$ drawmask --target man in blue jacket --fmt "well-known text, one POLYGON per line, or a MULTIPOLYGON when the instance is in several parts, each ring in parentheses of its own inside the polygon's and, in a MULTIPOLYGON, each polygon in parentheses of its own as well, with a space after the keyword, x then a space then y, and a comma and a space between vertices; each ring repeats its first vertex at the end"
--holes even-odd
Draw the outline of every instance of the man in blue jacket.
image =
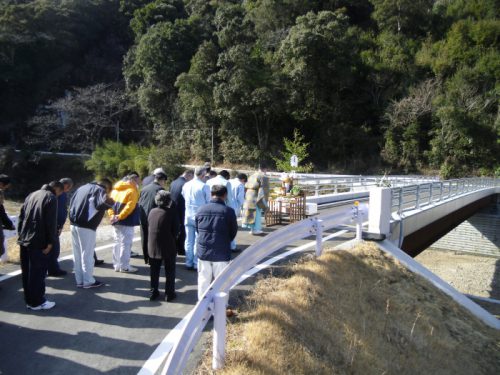
POLYGON ((194 175, 194 170, 185 170, 182 175, 172 182, 170 186, 171 199, 175 204, 174 208, 178 216, 178 220, 180 225, 180 231, 179 235, 176 240, 177 254, 181 255, 185 255, 185 243, 186 235, 184 223, 185 219, 185 201, 182 195, 182 190, 185 184, 193 179, 194 175))
POLYGON ((102 179, 101 181, 89 183, 80 187, 71 198, 69 216, 71 227, 72 244, 74 259, 74 268, 76 283, 76 287, 91 288, 96 288, 104 285, 102 282, 96 281, 93 276, 94 264, 94 252, 96 240, 96 230, 102 219, 107 209, 111 208, 115 202, 108 197, 113 185, 109 179, 102 179))
POLYGON ((225 201, 227 197, 227 187, 220 185, 214 185, 211 190, 211 199, 209 203, 201 207, 196 215, 195 222, 195 227, 198 234, 197 241, 198 269, 198 299, 200 300, 209 286, 213 279, 217 277, 229 263, 231 256, 231 242, 235 237, 237 233, 237 220, 234 210, 226 205, 225 201))
POLYGON ((71 178, 62 178, 59 182, 63 185, 63 189, 62 193, 58 197, 57 226, 58 234, 58 238, 51 252, 51 258, 49 262, 48 271, 48 275, 51 276, 58 277, 66 275, 67 271, 61 269, 58 260, 60 253, 60 242, 59 238, 61 234, 68 215, 68 210, 67 193, 71 190, 73 186, 73 182, 71 178))

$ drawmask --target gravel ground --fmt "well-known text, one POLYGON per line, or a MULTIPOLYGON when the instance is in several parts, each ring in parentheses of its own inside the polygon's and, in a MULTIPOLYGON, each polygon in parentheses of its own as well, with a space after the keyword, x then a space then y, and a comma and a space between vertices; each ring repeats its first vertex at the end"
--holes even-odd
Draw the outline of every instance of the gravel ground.
MULTIPOLYGON (((447 251, 428 249, 415 258, 418 261, 462 293, 482 297, 490 298, 500 300, 500 259, 491 257, 479 256, 447 251)), ((500 315, 500 304, 484 303, 476 300, 479 304, 492 313, 498 316, 500 315)))

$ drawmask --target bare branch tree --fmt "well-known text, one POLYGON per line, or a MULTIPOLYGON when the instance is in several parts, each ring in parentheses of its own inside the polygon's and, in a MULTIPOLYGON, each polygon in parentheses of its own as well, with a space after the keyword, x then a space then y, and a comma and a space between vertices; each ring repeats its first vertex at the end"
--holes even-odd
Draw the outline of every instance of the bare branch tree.
POLYGON ((121 83, 116 84, 99 84, 82 88, 75 88, 65 96, 38 110, 36 115, 29 122, 29 133, 27 139, 28 144, 50 150, 67 150, 92 151, 105 135, 113 134, 126 114, 136 106, 129 99, 121 83))

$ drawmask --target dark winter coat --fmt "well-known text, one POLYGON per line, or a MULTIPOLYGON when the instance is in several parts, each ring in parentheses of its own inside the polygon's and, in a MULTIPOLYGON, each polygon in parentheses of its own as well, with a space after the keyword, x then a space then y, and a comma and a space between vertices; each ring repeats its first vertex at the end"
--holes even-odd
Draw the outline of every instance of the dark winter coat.
POLYGON ((107 209, 112 208, 114 201, 107 197, 105 188, 95 182, 94 182, 81 186, 73 195, 70 202, 69 218, 71 224, 80 227, 93 230, 95 231, 100 223, 107 209))
POLYGON ((139 202, 140 218, 141 224, 147 226, 148 218, 149 214, 152 209, 156 207, 155 201, 155 197, 157 192, 164 189, 159 183, 153 182, 143 188, 140 194, 139 202))
POLYGON ((237 234, 237 221, 235 213, 233 209, 225 205, 223 201, 217 199, 213 199, 207 204, 202 206, 196 215, 195 224, 198 233, 197 244, 197 255, 199 259, 214 262, 229 261, 231 254, 230 244, 237 234))
POLYGON ((175 256, 176 252, 175 239, 179 232, 179 225, 177 215, 172 207, 164 208, 155 207, 151 210, 148 217, 148 254, 150 258, 157 259, 166 259, 170 257, 175 256))
POLYGON ((67 193, 63 192, 58 198, 58 205, 57 222, 57 226, 58 230, 62 229, 66 221, 68 215, 67 198, 67 193))
POLYGON ((176 211, 177 211, 182 224, 184 223, 185 206, 185 202, 184 198, 182 194, 182 188, 186 182, 185 178, 181 176, 172 182, 170 186, 171 199, 175 204, 176 211))
POLYGON ((18 244, 29 249, 40 250, 45 249, 50 244, 54 245, 58 239, 57 228, 57 199, 50 188, 41 188, 43 189, 31 193, 26 199, 21 209, 18 225, 18 244))

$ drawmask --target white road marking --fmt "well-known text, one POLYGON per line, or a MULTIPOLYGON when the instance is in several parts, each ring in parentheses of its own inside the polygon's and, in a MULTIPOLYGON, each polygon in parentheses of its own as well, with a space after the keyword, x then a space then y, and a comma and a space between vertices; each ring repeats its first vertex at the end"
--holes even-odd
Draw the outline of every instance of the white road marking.
MULTIPOLYGON (((4 281, 11 278, 19 275, 22 273, 21 269, 14 271, 4 275, 0 276, 0 282, 4 281)), ((110 244, 101 246, 95 248, 96 253, 97 252, 110 248, 114 246, 114 244, 110 244)), ((61 257, 60 256, 59 261, 68 260, 73 260, 73 255, 66 255, 68 256, 61 257)), ((140 241, 140 237, 136 237, 132 240, 135 242, 140 241)))

